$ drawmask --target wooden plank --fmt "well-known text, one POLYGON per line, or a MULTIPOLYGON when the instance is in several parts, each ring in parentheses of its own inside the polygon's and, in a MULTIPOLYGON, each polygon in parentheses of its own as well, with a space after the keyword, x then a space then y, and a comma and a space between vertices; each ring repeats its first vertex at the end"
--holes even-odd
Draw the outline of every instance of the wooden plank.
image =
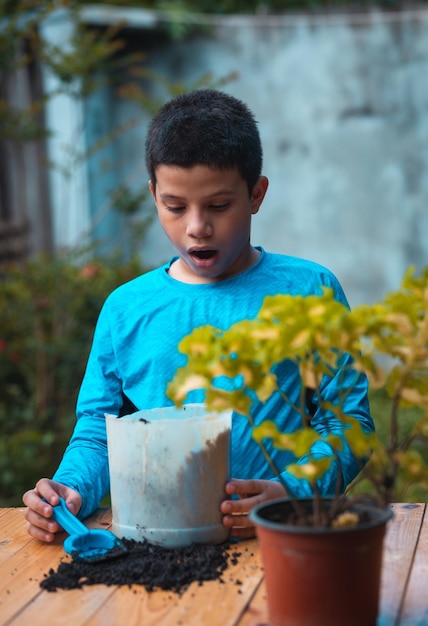
POLYGON ((102 507, 97 509, 93 515, 84 521, 85 525, 89 528, 111 529, 111 508, 102 507))
MULTIPOLYGON (((25 533, 24 508, 0 510, 0 626, 46 626, 46 624, 82 626, 114 626, 125 623, 130 626, 181 626, 211 626, 259 626, 267 624, 267 611, 263 576, 257 541, 253 540, 234 545, 231 549, 242 553, 236 564, 230 564, 223 576, 225 584, 215 581, 206 582, 201 586, 194 584, 181 596, 168 592, 147 593, 143 587, 109 587, 101 585, 77 590, 49 593, 40 589, 39 582, 52 566, 56 569, 60 560, 67 558, 61 547, 66 534, 59 535, 53 544, 45 544, 32 539, 25 533)), ((428 511, 425 504, 393 504, 395 519, 388 527, 385 543, 381 597, 381 612, 377 626, 422 626, 428 624, 426 593, 428 582, 428 511), (406 587, 407 592, 402 610, 402 620, 398 619, 402 598, 406 587)), ((87 522, 89 527, 109 528, 111 519, 110 509, 103 509, 87 522)))
POLYGON ((416 553, 406 594, 402 610, 402 616, 400 622, 400 626, 426 626, 428 623, 428 603, 427 599, 428 587, 428 508, 425 504, 425 510, 424 523, 421 529, 416 553))
POLYGON ((239 626, 268 626, 268 616, 266 590, 264 582, 263 580, 257 589, 252 601, 246 608, 245 612, 242 618, 239 622, 239 626))
MULTIPOLYGON (((123 623, 140 625, 142 615, 146 624, 191 624, 210 623, 214 606, 217 620, 218 607, 221 605, 224 624, 235 624, 260 582, 262 575, 256 540, 233 546, 232 550, 241 553, 237 564, 230 564, 223 577, 227 584, 222 584, 217 581, 206 582, 201 586, 194 584, 181 596, 168 592, 147 593, 143 587, 109 587, 100 585, 79 590, 62 590, 52 593, 40 590, 39 583, 51 567, 56 568, 60 560, 69 558, 60 550, 66 534, 59 534, 53 544, 44 544, 31 539, 26 533, 22 510, 11 509, 7 514, 0 516, 0 527, 3 531, 8 528, 17 547, 13 559, 0 564, 0 626, 46 626, 46 616, 49 615, 49 622, 59 626, 73 622, 73 626, 88 624, 113 625, 123 623), (16 544, 17 536, 23 545, 16 544)), ((110 526, 111 514, 109 509, 101 509, 87 522, 87 526, 106 528, 110 526)))
MULTIPOLYGON (((114 592, 115 588, 101 585, 97 585, 79 590, 65 590, 54 592, 43 591, 39 589, 39 593, 34 595, 32 601, 24 604, 21 610, 16 612, 12 619, 6 623, 0 622, 5 626, 71 626, 80 626, 87 623, 88 619, 99 607, 103 605, 114 592)), ((126 619, 120 619, 116 622, 116 626, 127 625, 126 619)))
MULTIPOLYGON (((25 507, 13 508, 0 509, 0 565, 22 548, 33 540, 27 532, 24 517, 25 507)), ((100 509, 85 523, 89 528, 110 528, 111 524, 111 514, 110 509, 100 509)), ((64 541, 66 535, 61 534, 55 545, 64 541)))
POLYGON ((11 514, 13 514, 13 512, 22 510, 23 512, 25 509, 25 507, 12 507, 8 508, 6 507, 0 509, 0 519, 2 518, 6 518, 11 514))
POLYGON ((60 540, 58 537, 53 544, 46 544, 32 540, 18 550, 13 557, 3 562, 0 566, 0 624, 4 624, 24 606, 40 593, 39 582, 52 565, 58 562, 60 540))
MULTIPOLYGON (((66 602, 64 594, 60 599, 54 598, 56 594, 42 591, 38 585, 50 568, 56 569, 60 561, 70 558, 61 550, 63 542, 67 534, 59 533, 54 542, 49 544, 39 542, 31 538, 26 531, 24 516, 25 507, 14 509, 2 509, 0 517, 0 596, 0 625, 9 624, 27 624, 46 626, 46 614, 56 607, 58 609, 54 624, 69 623, 70 615, 70 601, 78 604, 82 624, 91 606, 95 609, 114 591, 103 586, 96 594, 93 589, 82 600, 83 592, 79 590, 64 592, 67 596, 66 602), (38 613, 40 604, 42 608, 42 614, 38 613)), ((108 528, 111 524, 111 513, 109 509, 99 509, 85 524, 92 528, 108 528)))
POLYGON ((232 546, 231 551, 241 552, 236 564, 231 564, 223 574, 224 584, 217 581, 208 581, 200 585, 194 582, 181 597, 171 592, 159 592, 149 593, 137 586, 119 588, 86 624, 86 626, 115 626, 119 623, 124 623, 128 626, 152 626, 156 625, 169 626, 197 626, 213 624, 224 626, 234 626, 239 620, 247 605, 250 601, 262 578, 262 571, 257 543, 255 539, 232 546))
POLYGON ((12 508, 4 508, 0 509, 0 524, 2 527, 10 525, 11 516, 15 518, 21 518, 24 522, 24 517, 25 507, 14 507, 12 508))
POLYGON ((29 543, 31 539, 26 530, 24 515, 25 508, 10 508, 0 510, 0 565, 11 557, 25 545, 29 543))
POLYGON ((423 520, 425 504, 395 504, 391 506, 394 512, 394 521, 389 523, 385 539, 383 559, 380 607, 380 615, 378 621, 378 626, 395 626, 401 603, 410 574, 413 563, 420 527, 423 520))

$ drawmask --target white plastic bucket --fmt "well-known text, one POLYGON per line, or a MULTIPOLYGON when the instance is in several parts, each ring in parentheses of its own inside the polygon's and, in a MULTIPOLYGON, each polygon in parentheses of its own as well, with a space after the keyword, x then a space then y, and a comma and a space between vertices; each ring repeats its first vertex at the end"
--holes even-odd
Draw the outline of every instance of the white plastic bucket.
POLYGON ((146 539, 150 542, 167 547, 176 547, 199 543, 217 544, 227 540, 228 530, 223 526, 220 504, 225 498, 224 486, 229 478, 229 466, 231 411, 209 413, 203 404, 188 404, 181 408, 169 407, 140 411, 121 418, 106 415, 112 511, 112 530, 117 536, 138 540, 146 539))

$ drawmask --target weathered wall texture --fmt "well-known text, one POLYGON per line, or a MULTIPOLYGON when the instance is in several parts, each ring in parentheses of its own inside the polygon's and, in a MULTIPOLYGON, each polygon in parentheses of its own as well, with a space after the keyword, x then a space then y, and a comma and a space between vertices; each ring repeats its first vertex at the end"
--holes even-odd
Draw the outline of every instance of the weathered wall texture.
MULTIPOLYGON (((177 42, 141 35, 149 55, 149 66, 174 80, 187 84, 209 71, 217 78, 237 70, 238 78, 225 86, 225 90, 247 102, 259 121, 265 155, 263 172, 270 178, 270 189, 261 211, 254 219, 253 242, 274 251, 310 258, 332 268, 344 286, 351 304, 371 301, 398 287, 407 265, 413 264, 419 269, 428 264, 428 17, 427 11, 419 13, 373 13, 362 16, 279 18, 274 21, 264 19, 223 18, 211 33, 177 42)), ((141 163, 144 137, 143 127, 121 140, 121 165, 141 163)), ((173 250, 155 225, 143 252, 145 259, 157 263, 169 256, 173 250)), ((127 115, 118 100, 113 107, 115 121, 125 119, 127 115)))

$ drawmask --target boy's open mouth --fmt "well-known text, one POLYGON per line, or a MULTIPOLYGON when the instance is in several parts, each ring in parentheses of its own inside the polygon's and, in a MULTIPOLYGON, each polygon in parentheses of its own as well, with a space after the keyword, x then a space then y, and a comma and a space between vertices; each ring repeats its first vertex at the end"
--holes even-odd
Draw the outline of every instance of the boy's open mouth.
POLYGON ((217 263, 219 254, 218 250, 212 249, 190 249, 188 253, 192 260, 194 266, 202 270, 209 270, 215 267, 217 263))
POLYGON ((191 256, 197 257, 198 259, 202 260, 206 260, 210 259, 215 255, 217 251, 215 250, 195 250, 190 252, 191 256))

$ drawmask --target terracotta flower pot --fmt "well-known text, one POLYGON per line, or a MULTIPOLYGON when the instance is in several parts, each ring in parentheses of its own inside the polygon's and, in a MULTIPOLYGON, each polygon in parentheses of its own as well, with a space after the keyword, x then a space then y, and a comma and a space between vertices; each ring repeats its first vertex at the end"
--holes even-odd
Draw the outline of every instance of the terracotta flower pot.
MULTIPOLYGON (((353 505, 353 511, 365 510, 370 520, 357 527, 344 529, 303 527, 282 523, 292 508, 291 502, 287 498, 260 505, 251 511, 250 516, 256 527, 264 566, 270 626, 376 626, 378 612, 383 543, 387 522, 392 516, 392 510, 368 505, 353 505)), ((312 500, 299 500, 308 512, 312 509, 312 500)))

